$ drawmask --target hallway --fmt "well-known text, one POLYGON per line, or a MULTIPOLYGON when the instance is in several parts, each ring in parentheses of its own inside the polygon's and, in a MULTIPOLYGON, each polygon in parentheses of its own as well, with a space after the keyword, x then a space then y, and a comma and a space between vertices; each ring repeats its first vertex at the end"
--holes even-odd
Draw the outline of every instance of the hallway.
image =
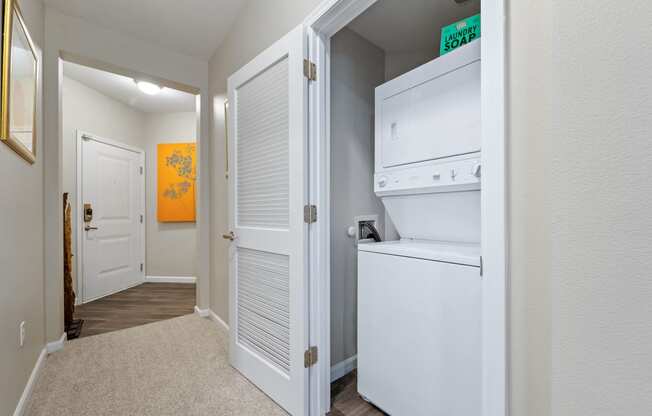
POLYGON ((0 211, 2 288, 0 292, 0 416, 228 416, 595 416, 652 415, 652 167, 652 47, 652 1, 382 0, 3 0, 3 55, 0 108, 0 211))
POLYGON ((125 330, 85 338, 67 343, 64 349, 48 357, 35 389, 26 414, 32 416, 150 415, 154 416, 177 415, 259 415, 272 416, 286 413, 228 364, 228 333, 209 320, 193 315, 181 317, 125 330))

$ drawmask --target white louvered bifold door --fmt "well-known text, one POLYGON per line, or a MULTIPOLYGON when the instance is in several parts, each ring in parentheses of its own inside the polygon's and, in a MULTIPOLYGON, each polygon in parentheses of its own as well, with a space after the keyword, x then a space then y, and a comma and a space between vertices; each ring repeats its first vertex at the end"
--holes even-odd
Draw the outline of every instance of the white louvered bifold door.
POLYGON ((231 169, 229 184, 230 229, 235 237, 231 243, 230 256, 230 357, 232 365, 292 415, 307 415, 308 372, 304 367, 303 355, 308 344, 306 226, 303 220, 303 207, 307 199, 307 80, 303 74, 303 59, 307 52, 304 32, 301 26, 283 38, 229 78, 228 83, 229 107, 229 157, 231 169))

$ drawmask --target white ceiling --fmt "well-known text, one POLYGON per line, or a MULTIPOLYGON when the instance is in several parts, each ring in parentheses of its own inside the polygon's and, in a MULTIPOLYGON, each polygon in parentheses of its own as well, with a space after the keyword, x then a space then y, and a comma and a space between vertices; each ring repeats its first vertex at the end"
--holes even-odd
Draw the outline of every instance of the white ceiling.
POLYGON ((245 0, 44 0, 45 4, 64 13, 113 30, 126 33, 138 38, 180 53, 208 60, 224 39, 245 0))
POLYGON ((158 95, 148 95, 140 91, 132 78, 64 61, 63 66, 63 72, 65 76, 77 81, 103 94, 142 112, 151 113, 190 112, 196 111, 195 96, 191 94, 168 88, 164 88, 158 95))
POLYGON ((452 0, 380 0, 360 16, 350 23, 349 28, 387 52, 410 52, 428 50, 436 50, 438 55, 441 29, 445 26, 480 12, 480 0, 469 0, 461 5, 452 0))

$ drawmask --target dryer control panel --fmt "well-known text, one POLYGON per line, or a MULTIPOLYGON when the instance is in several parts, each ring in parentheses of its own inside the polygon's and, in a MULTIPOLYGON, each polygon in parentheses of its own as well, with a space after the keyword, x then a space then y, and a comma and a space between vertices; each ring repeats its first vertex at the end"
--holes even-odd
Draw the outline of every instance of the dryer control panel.
POLYGON ((432 164, 416 167, 409 167, 391 172, 379 173, 375 175, 375 183, 374 190, 378 196, 448 192, 471 190, 480 190, 482 170, 480 155, 476 155, 465 159, 432 164))

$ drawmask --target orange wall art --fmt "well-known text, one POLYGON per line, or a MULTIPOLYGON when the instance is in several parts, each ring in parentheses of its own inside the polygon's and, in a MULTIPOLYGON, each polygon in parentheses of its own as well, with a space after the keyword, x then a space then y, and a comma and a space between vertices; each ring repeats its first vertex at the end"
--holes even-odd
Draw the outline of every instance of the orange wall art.
POLYGON ((157 217, 159 222, 196 222, 196 197, 195 193, 196 171, 196 143, 171 143, 169 144, 158 144, 157 150, 158 154, 157 173, 158 178, 157 201, 157 217))

